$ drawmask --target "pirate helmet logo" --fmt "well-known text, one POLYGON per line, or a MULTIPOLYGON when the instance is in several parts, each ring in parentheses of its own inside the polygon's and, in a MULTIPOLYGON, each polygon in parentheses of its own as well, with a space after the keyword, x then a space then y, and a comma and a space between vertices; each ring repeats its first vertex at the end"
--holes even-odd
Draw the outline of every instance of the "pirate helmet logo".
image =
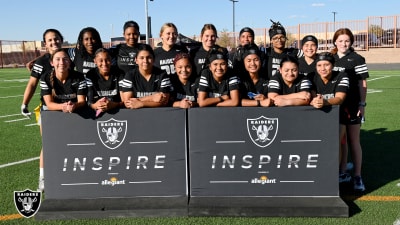
POLYGON ((262 148, 269 146, 274 140, 277 134, 278 128, 278 118, 267 118, 263 116, 258 117, 260 118, 251 119, 247 119, 247 127, 248 133, 253 143, 262 148))
POLYGON ((127 130, 127 120, 119 121, 112 118, 106 121, 97 121, 97 129, 99 137, 104 146, 110 149, 115 149, 119 147, 123 142, 125 138, 127 130))
POLYGON ((40 207, 41 199, 41 192, 37 191, 32 191, 28 189, 27 189, 23 191, 14 191, 14 202, 15 206, 19 213, 21 215, 24 217, 29 218, 35 215, 38 211, 40 207))

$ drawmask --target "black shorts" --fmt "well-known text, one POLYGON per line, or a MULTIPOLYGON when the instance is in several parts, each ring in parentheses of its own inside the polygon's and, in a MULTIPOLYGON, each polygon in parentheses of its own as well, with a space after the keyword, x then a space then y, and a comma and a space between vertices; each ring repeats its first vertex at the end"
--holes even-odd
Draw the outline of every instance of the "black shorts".
POLYGON ((357 115, 359 110, 358 111, 358 106, 356 107, 343 107, 342 111, 341 109, 340 112, 340 116, 339 118, 340 124, 347 125, 352 125, 361 124, 362 116, 362 115, 359 116, 357 115))

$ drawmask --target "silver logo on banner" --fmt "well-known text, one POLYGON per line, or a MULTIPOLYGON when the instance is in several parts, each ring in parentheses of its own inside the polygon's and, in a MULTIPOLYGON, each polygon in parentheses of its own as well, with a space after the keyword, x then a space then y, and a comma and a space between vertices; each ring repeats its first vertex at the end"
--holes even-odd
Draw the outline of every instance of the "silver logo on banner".
POLYGON ((253 119, 247 119, 247 127, 248 133, 253 143, 262 148, 269 146, 274 140, 277 134, 278 130, 278 118, 267 118, 263 116, 253 119))
POLYGON ((119 147, 123 142, 125 138, 127 130, 127 120, 124 120, 120 121, 112 118, 106 121, 97 121, 97 129, 99 138, 105 147, 109 148, 110 149, 115 149, 119 147))

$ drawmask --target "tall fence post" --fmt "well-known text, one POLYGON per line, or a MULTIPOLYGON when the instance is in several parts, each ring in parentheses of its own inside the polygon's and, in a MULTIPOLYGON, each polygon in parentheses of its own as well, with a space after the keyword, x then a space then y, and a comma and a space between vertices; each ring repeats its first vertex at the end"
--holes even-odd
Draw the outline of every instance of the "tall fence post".
POLYGON ((4 68, 3 58, 2 47, 2 42, 0 39, 0 60, 1 68, 4 68))
POLYGON ((393 30, 394 34, 394 48, 397 48, 397 30, 398 32, 397 23, 397 16, 395 16, 394 19, 394 32, 393 30))

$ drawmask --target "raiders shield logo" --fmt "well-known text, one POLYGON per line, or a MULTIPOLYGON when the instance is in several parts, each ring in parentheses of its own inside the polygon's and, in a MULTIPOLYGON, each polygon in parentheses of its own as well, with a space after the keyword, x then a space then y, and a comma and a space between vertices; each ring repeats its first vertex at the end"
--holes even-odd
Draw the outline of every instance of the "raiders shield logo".
POLYGON ((127 130, 127 120, 119 121, 112 118, 106 121, 97 121, 97 127, 98 135, 100 139, 104 146, 110 149, 115 149, 119 147, 123 142, 125 138, 127 130))
POLYGON ((19 214, 23 216, 24 217, 29 218, 35 215, 38 211, 40 207, 41 199, 41 192, 37 191, 32 191, 28 189, 27 189, 23 191, 14 191, 14 201, 17 211, 18 209, 19 214))
POLYGON ((247 119, 247 127, 248 133, 253 143, 262 148, 269 146, 274 140, 277 134, 278 130, 278 118, 267 118, 263 116, 258 117, 260 118, 252 119, 247 119))

